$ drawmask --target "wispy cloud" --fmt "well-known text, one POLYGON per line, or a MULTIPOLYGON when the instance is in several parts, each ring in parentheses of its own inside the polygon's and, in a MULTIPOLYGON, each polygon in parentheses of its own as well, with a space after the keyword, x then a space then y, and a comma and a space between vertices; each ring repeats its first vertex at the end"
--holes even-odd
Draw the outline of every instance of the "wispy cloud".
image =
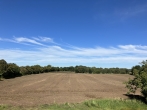
POLYGON ((53 41, 54 40, 48 37, 40 37, 42 36, 36 37, 29 37, 31 38, 23 37, 15 37, 15 36, 11 39, 0 38, 1 41, 11 42, 23 44, 28 45, 35 45, 46 46, 48 45, 43 44, 43 42, 47 42, 57 44, 53 41))
POLYGON ((19 37, 19 38, 14 37, 14 41, 18 43, 30 43, 38 45, 42 45, 43 47, 43 44, 36 41, 35 40, 23 37, 19 37))
POLYGON ((147 49, 147 46, 137 45, 119 45, 120 48, 127 50, 133 50, 142 49, 140 50, 144 49, 142 50, 147 49))
MULTIPOLYGON (((88 48, 84 48, 76 47, 76 48, 72 46, 69 48, 64 48, 60 46, 54 44, 51 46, 46 46, 48 47, 42 46, 44 44, 39 42, 37 39, 33 40, 34 38, 31 39, 27 38, 20 37, 18 38, 12 39, 14 40, 21 43, 21 42, 25 42, 30 43, 37 45, 41 45, 41 46, 40 48, 35 47, 37 48, 34 50, 28 51, 21 49, 0 49, 0 58, 6 59, 9 62, 15 62, 20 65, 28 65, 39 64, 41 65, 54 64, 62 66, 65 64, 70 65, 77 65, 81 64, 86 65, 94 64, 96 66, 103 64, 113 64, 111 65, 118 64, 123 64, 125 68, 126 66, 126 64, 130 64, 130 67, 134 65, 131 64, 137 64, 143 60, 146 60, 147 58, 147 50, 146 52, 147 46, 139 45, 120 45, 113 47, 102 47, 88 48)), ((45 39, 43 38, 37 38, 40 39, 45 39)), ((44 41, 45 43, 47 40, 44 41)), ((43 42, 43 40, 41 41, 42 42, 43 42)))
POLYGON ((54 43, 53 39, 52 38, 39 36, 40 37, 34 37, 32 38, 38 41, 47 42, 54 43))

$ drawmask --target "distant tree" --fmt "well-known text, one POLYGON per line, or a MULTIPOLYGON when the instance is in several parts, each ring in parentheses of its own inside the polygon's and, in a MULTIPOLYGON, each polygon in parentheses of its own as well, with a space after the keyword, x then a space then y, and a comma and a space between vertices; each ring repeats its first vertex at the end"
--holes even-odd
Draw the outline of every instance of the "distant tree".
POLYGON ((51 67, 49 72, 52 72, 57 71, 58 68, 54 67, 51 67))
POLYGON ((99 74, 101 73, 101 68, 95 68, 94 73, 99 74))
POLYGON ((59 67, 55 67, 55 71, 59 71, 59 67))
POLYGON ((60 66, 59 71, 64 71, 64 69, 65 68, 61 67, 60 66))
POLYGON ((81 66, 76 66, 75 69, 75 73, 88 73, 89 72, 89 68, 85 66, 79 65, 81 66))
POLYGON ((55 69, 52 69, 52 66, 50 65, 48 65, 46 66, 47 72, 50 72, 55 69))
POLYGON ((120 68, 119 70, 120 74, 126 74, 126 69, 120 68))
POLYGON ((139 72, 141 68, 141 66, 139 65, 135 65, 137 66, 133 66, 131 70, 131 75, 133 75, 139 72))
POLYGON ((27 71, 26 73, 29 74, 33 74, 33 68, 32 70, 31 66, 27 66, 25 67, 27 71))
POLYGON ((75 71, 75 67, 71 66, 67 68, 69 69, 67 71, 75 72, 73 71, 75 71))
POLYGON ((20 69, 20 73, 23 75, 28 75, 29 73, 26 66, 21 66, 20 69))
POLYGON ((15 63, 9 63, 8 66, 7 70, 3 73, 3 77, 6 78, 12 78, 16 77, 21 76, 20 71, 19 65, 18 67, 15 63))
POLYGON ((8 66, 6 61, 3 59, 1 59, 0 62, 0 81, 3 74, 7 69, 7 65, 8 66))
POLYGON ((38 74, 42 72, 42 67, 39 65, 33 65, 35 66, 31 66, 32 72, 34 74, 38 74))
POLYGON ((93 73, 92 68, 89 68, 89 73, 92 74, 93 73))
POLYGON ((119 67, 115 68, 115 74, 116 74, 120 73, 120 69, 118 68, 119 67))

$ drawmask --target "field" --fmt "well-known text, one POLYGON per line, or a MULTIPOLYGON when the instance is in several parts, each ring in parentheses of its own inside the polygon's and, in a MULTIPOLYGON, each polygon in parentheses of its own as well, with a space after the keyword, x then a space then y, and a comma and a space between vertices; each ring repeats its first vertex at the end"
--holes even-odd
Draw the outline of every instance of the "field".
POLYGON ((24 76, 12 79, 5 79, 2 81, 0 81, 0 104, 5 104, 15 106, 35 106, 47 104, 59 103, 65 103, 67 102, 72 103, 83 102, 83 101, 95 98, 97 99, 106 98, 126 98, 128 97, 123 94, 126 94, 127 90, 125 87, 125 83, 124 85, 123 82, 127 81, 129 77, 131 78, 132 76, 125 74, 84 74, 64 73, 43 73, 45 74, 41 74, 24 76))

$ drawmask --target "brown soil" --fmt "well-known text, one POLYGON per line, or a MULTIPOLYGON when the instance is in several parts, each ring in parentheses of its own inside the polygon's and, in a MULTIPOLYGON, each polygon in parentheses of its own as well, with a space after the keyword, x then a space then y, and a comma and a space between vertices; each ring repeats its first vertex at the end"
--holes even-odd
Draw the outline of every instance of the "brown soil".
POLYGON ((124 74, 86 74, 56 73, 45 73, 43 74, 31 75, 19 77, 17 78, 0 81, 0 104, 14 105, 17 106, 36 106, 45 104, 60 103, 64 103, 68 102, 72 103, 75 102, 79 102, 90 99, 95 98, 128 98, 123 94, 126 94, 127 90, 125 87, 125 83, 124 85, 123 82, 127 81, 129 77, 133 77, 132 76, 124 74))

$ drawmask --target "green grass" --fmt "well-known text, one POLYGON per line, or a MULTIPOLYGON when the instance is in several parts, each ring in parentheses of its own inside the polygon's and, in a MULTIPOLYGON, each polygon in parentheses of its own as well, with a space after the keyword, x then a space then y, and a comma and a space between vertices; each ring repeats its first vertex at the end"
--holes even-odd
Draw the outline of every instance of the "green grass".
POLYGON ((58 104, 48 105, 46 104, 41 106, 29 108, 21 107, 16 107, 4 105, 0 105, 0 110, 147 110, 147 105, 142 102, 135 100, 129 100, 113 99, 102 99, 100 100, 92 100, 86 101, 82 103, 74 103, 76 104, 72 103, 58 104))

